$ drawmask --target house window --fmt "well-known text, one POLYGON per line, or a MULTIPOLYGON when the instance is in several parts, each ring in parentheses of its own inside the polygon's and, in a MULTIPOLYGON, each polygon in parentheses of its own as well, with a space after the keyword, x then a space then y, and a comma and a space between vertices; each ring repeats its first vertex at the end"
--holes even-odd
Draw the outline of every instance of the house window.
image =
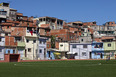
POLYGON ((5 22, 5 20, 0 21, 3 22, 5 22))
POLYGON ((8 54, 10 54, 10 50, 8 50, 8 54))
POLYGON ((64 45, 61 44, 60 46, 62 47, 64 45))
POLYGON ((87 45, 83 45, 83 48, 87 48, 87 45))
POLYGON ((75 56, 78 56, 78 53, 75 53, 75 56))
POLYGON ((21 41, 21 37, 15 37, 15 41, 21 41))
POLYGON ((6 27, 9 28, 9 26, 6 27))
POLYGON ((83 42, 83 39, 80 40, 83 42))
POLYGON ((8 33, 5 33, 5 36, 8 36, 8 33))
POLYGON ((45 42, 44 40, 43 44, 47 43, 45 42))
POLYGON ((33 40, 33 43, 36 43, 36 40, 33 40))
POLYGON ((29 41, 27 38, 26 42, 28 43, 29 41))
POLYGON ((15 54, 15 50, 13 50, 13 54, 15 54))
POLYGON ((0 52, 2 52, 2 49, 0 49, 0 52))
POLYGON ((28 52, 31 52, 31 48, 28 48, 28 52))
POLYGON ((40 48, 39 53, 42 53, 42 50, 40 48))
POLYGON ((72 48, 76 48, 76 45, 72 45, 72 48))
POLYGON ((111 47, 111 44, 108 44, 108 47, 111 47))
POLYGON ((42 41, 40 41, 40 44, 42 44, 42 41))
POLYGON ((86 52, 82 52, 82 56, 86 56, 86 52))
POLYGON ((52 26, 52 29, 54 29, 54 26, 52 26))
POLYGON ((83 35, 84 37, 84 34, 83 35))
POLYGON ((97 55, 96 51, 94 54, 97 55))
POLYGON ((0 38, 0 43, 2 40, 2 38, 0 38))

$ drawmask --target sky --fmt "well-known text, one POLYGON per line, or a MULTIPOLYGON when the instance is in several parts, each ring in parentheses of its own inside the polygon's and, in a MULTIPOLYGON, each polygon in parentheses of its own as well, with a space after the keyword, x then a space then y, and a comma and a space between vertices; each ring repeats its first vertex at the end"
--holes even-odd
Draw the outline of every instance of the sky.
POLYGON ((24 14, 22 15, 29 16, 39 17, 46 16, 55 17, 66 21, 67 22, 72 22, 76 21, 89 22, 96 21, 97 23, 97 25, 101 25, 105 23, 105 22, 114 21, 116 22, 116 0, 0 0, 0 2, 8 2, 10 3, 10 7, 19 10, 17 11, 24 14))

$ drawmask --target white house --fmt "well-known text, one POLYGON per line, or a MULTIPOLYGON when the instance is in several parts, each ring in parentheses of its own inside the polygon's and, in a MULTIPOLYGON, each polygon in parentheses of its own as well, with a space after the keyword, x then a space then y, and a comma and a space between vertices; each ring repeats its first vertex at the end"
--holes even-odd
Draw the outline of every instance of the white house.
POLYGON ((32 30, 35 29, 30 27, 29 28, 28 27, 26 31, 25 42, 25 50, 24 55, 25 53, 25 59, 33 60, 37 59, 37 53, 39 41, 38 43, 38 37, 36 33, 35 32, 34 30, 33 33, 29 32, 32 30), (30 31, 29 31, 29 30, 30 30, 30 31))
POLYGON ((61 59, 67 59, 66 55, 69 50, 69 43, 65 42, 60 42, 59 45, 59 51, 61 54, 61 59))
POLYGON ((92 48, 91 43, 70 43, 70 51, 66 54, 70 54, 70 59, 90 59, 91 55, 91 50, 92 52, 91 48, 92 50, 91 46, 92 48))

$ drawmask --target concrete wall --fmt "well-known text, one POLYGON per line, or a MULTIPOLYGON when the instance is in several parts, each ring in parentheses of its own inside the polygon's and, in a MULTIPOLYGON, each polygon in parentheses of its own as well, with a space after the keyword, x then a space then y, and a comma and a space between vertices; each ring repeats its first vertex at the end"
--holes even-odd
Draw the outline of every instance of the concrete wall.
POLYGON ((9 17, 9 13, 10 9, 9 7, 0 6, 0 9, 4 9, 4 11, 7 11, 7 15, 5 15, 9 17))
POLYGON ((86 36, 88 37, 79 37, 80 44, 81 43, 91 42, 92 40, 90 36, 86 36))
POLYGON ((59 44, 59 49, 61 52, 65 51, 69 51, 69 43, 62 42, 60 43, 59 44))

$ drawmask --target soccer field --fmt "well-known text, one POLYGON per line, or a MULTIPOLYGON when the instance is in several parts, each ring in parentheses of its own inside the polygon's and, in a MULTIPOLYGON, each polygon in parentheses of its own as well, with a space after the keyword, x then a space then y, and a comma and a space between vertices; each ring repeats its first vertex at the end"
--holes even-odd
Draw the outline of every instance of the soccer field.
POLYGON ((104 61, 106 60, 91 60, 81 61, 76 60, 74 61, 49 61, 33 62, 28 62, 12 63, 0 63, 0 77, 116 77, 116 60, 104 61))

